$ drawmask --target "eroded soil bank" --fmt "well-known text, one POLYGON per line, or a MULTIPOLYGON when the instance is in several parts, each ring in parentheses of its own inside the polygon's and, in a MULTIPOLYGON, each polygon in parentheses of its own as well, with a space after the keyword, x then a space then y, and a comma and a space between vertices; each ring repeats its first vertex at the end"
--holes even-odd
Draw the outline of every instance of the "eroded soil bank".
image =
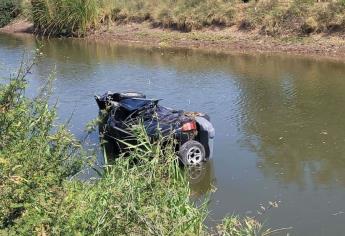
MULTIPOLYGON (((240 30, 236 27, 218 28, 214 27, 185 33, 174 30, 152 27, 150 23, 140 23, 114 24, 110 26, 104 26, 97 30, 91 32, 82 40, 111 41, 140 46, 185 48, 202 49, 225 53, 246 53, 250 54, 265 53, 280 53, 296 55, 301 55, 309 57, 328 58, 341 61, 345 61, 345 40, 340 36, 331 36, 324 34, 317 34, 306 37, 274 37, 262 35, 257 31, 246 31, 240 30)), ((15 20, 10 24, 0 29, 0 32, 11 33, 33 33, 33 26, 31 22, 20 20, 15 20)))

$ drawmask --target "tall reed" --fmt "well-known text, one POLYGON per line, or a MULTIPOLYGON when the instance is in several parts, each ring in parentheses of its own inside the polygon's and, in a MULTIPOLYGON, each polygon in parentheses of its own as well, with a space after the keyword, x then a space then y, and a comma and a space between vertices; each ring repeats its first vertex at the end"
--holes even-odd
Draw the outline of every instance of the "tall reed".
MULTIPOLYGON (((17 76, 12 78, 5 83, 0 83, 0 235, 167 235, 206 235, 210 233, 204 224, 207 213, 206 202, 197 207, 190 200, 190 191, 184 174, 178 164, 173 144, 164 140, 165 145, 161 146, 162 140, 151 144, 142 125, 133 126, 132 131, 137 141, 136 145, 128 145, 128 154, 119 156, 114 162, 108 162, 104 174, 96 181, 69 178, 89 164, 90 156, 68 130, 66 126, 56 124, 56 109, 48 105, 46 94, 50 86, 46 86, 34 100, 24 97, 27 84, 26 77, 32 67, 23 64, 17 76)), ((230 216, 218 229, 214 234, 235 235, 260 235, 263 231, 261 225, 255 221, 241 220, 230 216)))
POLYGON ((39 33, 47 35, 70 35, 81 36, 86 33, 87 30, 97 26, 101 18, 102 6, 98 0, 31 0, 32 8, 32 16, 36 31, 39 33))

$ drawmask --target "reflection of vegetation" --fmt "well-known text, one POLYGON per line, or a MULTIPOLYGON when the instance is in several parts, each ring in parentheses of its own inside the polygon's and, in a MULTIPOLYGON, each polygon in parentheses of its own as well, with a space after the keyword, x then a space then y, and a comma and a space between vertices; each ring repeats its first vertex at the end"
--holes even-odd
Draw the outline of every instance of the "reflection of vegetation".
POLYGON ((311 59, 301 59, 297 57, 281 56, 266 56, 240 55, 229 55, 218 53, 203 51, 198 51, 187 49, 167 49, 147 48, 119 45, 115 43, 102 41, 100 42, 95 42, 84 40, 77 40, 69 39, 61 41, 57 39, 41 40, 42 46, 42 51, 48 58, 52 58, 61 62, 67 62, 80 63, 95 66, 99 61, 103 64, 117 64, 121 63, 136 64, 149 67, 158 66, 173 68, 179 71, 196 72, 206 72, 219 70, 231 73, 239 73, 239 74, 257 77, 268 77, 273 78, 281 73, 285 73, 289 74, 291 70, 298 75, 309 78, 319 71, 334 67, 335 71, 329 70, 332 74, 340 73, 342 65, 330 62, 317 63, 311 59), (264 67, 261 71, 256 69, 260 66, 264 67), (307 71, 302 69, 306 67, 310 68, 307 71))
POLYGON ((100 62, 104 64, 119 64, 123 63, 134 64, 151 68, 161 67, 174 68, 178 71, 187 72, 202 72, 223 71, 238 75, 233 77, 241 93, 238 102, 239 106, 238 123, 247 138, 244 145, 248 145, 261 156, 262 160, 258 164, 267 175, 275 175, 285 182, 296 182, 302 185, 305 178, 306 171, 311 174, 315 182, 322 183, 327 183, 335 179, 345 183, 345 177, 342 170, 345 164, 342 155, 344 149, 342 143, 345 138, 343 134, 344 122, 339 114, 343 114, 344 89, 345 83, 343 79, 344 69, 343 64, 329 61, 319 61, 295 57, 273 56, 228 55, 181 49, 176 50, 127 47, 105 42, 98 43, 75 40, 49 40, 44 42, 43 52, 45 56, 59 62, 57 70, 66 74, 70 69, 70 64, 66 63, 66 58, 74 64, 81 64, 86 63, 90 66, 78 72, 78 78, 84 77, 82 73, 88 74, 100 62))
POLYGON ((250 79, 239 81, 242 93, 243 106, 241 124, 248 138, 245 144, 249 146, 262 157, 258 164, 266 175, 273 175, 284 182, 295 182, 303 186, 308 173, 315 183, 328 183, 335 180, 340 181, 345 185, 345 160, 342 155, 345 150, 343 143, 345 139, 345 124, 340 114, 345 112, 343 104, 345 100, 345 82, 340 75, 344 73, 343 65, 335 63, 311 63, 307 61, 291 60, 282 61, 272 60, 268 62, 261 60, 260 70, 254 69, 250 79))
POLYGON ((21 37, 17 37, 14 35, 9 34, 1 33, 0 46, 4 48, 18 48, 18 46, 24 45, 28 48, 30 49, 34 47, 35 46, 35 42, 34 38, 30 35, 27 35, 23 34, 19 36, 21 37))
POLYGON ((191 192, 192 196, 196 197, 200 197, 209 192, 212 191, 216 183, 215 184, 215 179, 213 165, 212 161, 209 161, 203 165, 195 167, 190 167, 187 171, 188 180, 191 190, 191 192))
MULTIPOLYGON (((86 183, 75 179, 67 180, 71 176, 78 172, 87 159, 87 155, 65 126, 56 127, 55 123, 56 113, 54 109, 50 109, 47 102, 46 90, 42 90, 39 96, 32 100, 24 96, 26 85, 25 77, 31 67, 23 66, 17 78, 11 79, 7 85, 0 85, 0 153, 0 235, 104 235, 108 234, 117 235, 203 235, 208 233, 203 223, 206 216, 205 208, 198 208, 189 201, 190 191, 185 178, 177 164, 173 146, 169 146, 163 151, 159 144, 151 144, 141 125, 133 129, 140 143, 130 151, 127 156, 118 158, 113 165, 107 165, 105 174, 97 181, 86 183)), ((228 217, 219 227, 219 233, 229 235, 257 235, 263 231, 261 225, 254 220, 240 220, 234 217, 228 217)))

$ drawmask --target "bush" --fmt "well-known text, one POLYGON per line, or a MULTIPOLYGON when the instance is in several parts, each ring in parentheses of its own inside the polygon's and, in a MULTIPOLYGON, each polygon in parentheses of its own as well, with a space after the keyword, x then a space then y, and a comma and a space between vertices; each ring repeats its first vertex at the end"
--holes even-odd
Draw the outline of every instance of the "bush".
POLYGON ((261 224, 259 223, 255 220, 251 218, 247 218, 241 219, 235 216, 231 216, 233 217, 228 217, 224 218, 221 224, 217 226, 219 235, 228 236, 242 236, 246 235, 249 236, 266 235, 270 235, 272 231, 266 230, 263 229, 261 224))
POLYGON ((90 30, 97 28, 99 24, 115 21, 124 23, 149 21, 154 26, 174 29, 186 32, 197 30, 207 27, 227 27, 237 24, 239 29, 251 30, 256 28, 263 34, 275 36, 280 35, 286 35, 307 34, 315 32, 330 32, 342 29, 345 24, 345 7, 344 0, 339 0, 318 3, 313 0, 296 0, 285 2, 274 0, 251 1, 247 3, 237 0, 142 0, 136 1, 132 0, 32 0, 32 16, 37 32, 50 35, 62 35, 83 36, 90 30))
POLYGON ((107 170, 102 178, 94 183, 87 183, 76 180, 69 181, 68 178, 80 170, 81 164, 86 158, 77 142, 64 126, 58 126, 54 124, 56 112, 54 108, 50 109, 47 103, 47 97, 41 95, 32 100, 23 97, 26 85, 25 77, 30 68, 26 67, 21 72, 18 77, 11 79, 8 84, 0 87, 0 207, 0 233, 15 235, 55 234, 62 235, 88 235, 92 234, 103 235, 110 232, 114 235, 135 234, 155 234, 166 235, 199 234, 204 231, 203 221, 206 215, 205 209, 195 207, 189 200, 189 187, 181 171, 178 166, 172 144, 168 145, 164 151, 160 147, 160 143, 151 144, 142 126, 132 127, 139 141, 139 146, 132 147, 129 156, 120 158, 111 166, 107 166, 107 170))
MULTIPOLYGON (((107 164, 103 173, 97 181, 82 181, 71 177, 85 166, 89 157, 82 149, 80 144, 67 129, 64 125, 55 124, 56 113, 55 108, 48 105, 47 89, 43 89, 35 99, 29 99, 24 96, 27 81, 24 79, 32 66, 22 66, 17 77, 10 79, 7 84, 1 83, 0 88, 0 228, 0 235, 157 235, 208 235, 204 222, 207 215, 206 202, 197 208, 190 200, 190 190, 183 172, 179 166, 172 141, 164 140, 166 144, 162 151, 161 140, 151 144, 142 124, 131 128, 138 142, 136 146, 128 145, 129 153, 116 159, 112 165, 107 164)), ((229 217, 219 226, 217 234, 232 235, 257 235, 262 232, 262 226, 252 219, 240 220, 234 217, 229 217)))
POLYGON ((46 35, 67 35, 82 36, 90 29, 96 27, 100 23, 102 16, 102 2, 97 0, 31 0, 32 8, 32 17, 36 31, 37 32, 46 35))
POLYGON ((337 1, 335 2, 331 2, 327 4, 323 4, 319 6, 317 6, 312 9, 310 14, 312 15, 317 23, 317 27, 316 31, 319 32, 326 32, 328 33, 333 31, 344 30, 345 22, 345 6, 343 2, 341 1, 337 1))
POLYGON ((47 99, 42 91, 41 95, 32 100, 25 98, 24 93, 26 85, 25 77, 31 66, 21 68, 17 77, 10 79, 9 84, 0 86, 0 171, 0 229, 9 229, 14 234, 34 232, 40 225, 49 224, 49 220, 58 212, 56 206, 60 206, 64 193, 64 183, 68 177, 79 171, 81 162, 78 152, 79 144, 67 130, 64 126, 53 126, 56 115, 55 109, 48 109, 47 99))
POLYGON ((301 27, 301 29, 303 33, 308 34, 312 33, 316 31, 318 27, 318 22, 312 17, 308 17, 305 21, 301 27))
POLYGON ((256 28, 259 28, 261 33, 274 36, 279 35, 288 35, 309 34, 314 32, 321 33, 331 33, 331 32, 343 29, 345 24, 345 6, 342 0, 318 3, 311 0, 295 0, 287 5, 283 5, 277 1, 273 0, 268 0, 256 3, 248 8, 246 20, 248 22, 256 28))
POLYGON ((198 29, 209 26, 228 26, 234 24, 235 13, 234 2, 222 0, 201 0, 197 1, 183 0, 172 1, 174 0, 162 0, 157 2, 153 0, 139 1, 126 1, 116 0, 116 10, 113 11, 113 20, 130 21, 137 21, 151 20, 154 26, 160 26, 168 28, 171 28, 183 31, 190 31, 193 29, 198 29))
POLYGON ((17 1, 13 0, 1 0, 0 3, 0 27, 3 27, 10 23, 12 19, 14 19, 19 13, 19 6, 17 1))

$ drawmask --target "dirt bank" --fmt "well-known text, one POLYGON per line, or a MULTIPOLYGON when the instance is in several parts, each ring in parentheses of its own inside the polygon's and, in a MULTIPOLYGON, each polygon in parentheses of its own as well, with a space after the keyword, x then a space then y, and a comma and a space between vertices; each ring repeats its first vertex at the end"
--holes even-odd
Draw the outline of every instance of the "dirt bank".
POLYGON ((0 28, 0 32, 9 33, 33 33, 33 24, 30 22, 26 20, 18 19, 16 19, 9 24, 2 28, 0 28))
MULTIPOLYGON (((219 28, 211 28, 185 33, 168 29, 154 28, 148 23, 141 23, 115 24, 111 26, 105 26, 88 34, 85 38, 86 40, 107 41, 112 41, 140 46, 169 47, 190 48, 194 48, 210 50, 227 53, 283 53, 295 55, 301 55, 311 57, 330 58, 338 60, 345 61, 345 40, 340 37, 320 34, 313 35, 306 37, 271 37, 262 35, 257 31, 242 31, 237 29, 237 27, 219 28)), ((17 20, 0 30, 1 32, 12 33, 33 33, 33 24, 27 21, 17 20)))
POLYGON ((345 40, 338 37, 331 37, 324 35, 314 35, 307 37, 282 37, 278 38, 260 35, 257 31, 241 31, 234 27, 222 29, 216 28, 208 29, 186 33, 170 30, 158 28, 153 28, 147 23, 137 24, 132 22, 131 24, 119 25, 100 29, 89 34, 86 38, 94 40, 108 40, 140 45, 168 47, 199 48, 224 52, 251 53, 284 53, 298 55, 305 55, 332 58, 345 61, 345 40))

